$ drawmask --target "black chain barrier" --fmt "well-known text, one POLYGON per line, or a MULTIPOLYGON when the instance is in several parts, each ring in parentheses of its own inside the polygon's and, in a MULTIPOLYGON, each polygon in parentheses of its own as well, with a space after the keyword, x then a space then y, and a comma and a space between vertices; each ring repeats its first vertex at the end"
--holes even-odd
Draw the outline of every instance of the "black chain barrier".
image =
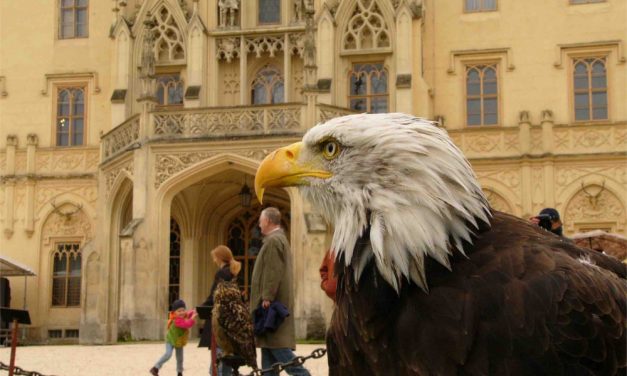
POLYGON ((279 374, 283 371, 290 367, 303 365, 307 360, 312 359, 317 359, 322 357, 326 355, 327 350, 323 348, 319 348, 312 351, 311 355, 305 356, 298 356, 289 362, 283 363, 277 363, 273 364, 270 368, 264 369, 254 369, 251 373, 247 374, 240 374, 237 369, 240 367, 233 368, 233 376, 261 376, 273 372, 279 374))
MULTIPOLYGON (((48 376, 43 374, 36 371, 27 371, 20 368, 21 367, 14 366, 14 370, 13 371, 14 375, 31 376, 48 376)), ((8 371, 10 367, 4 363, 0 362, 0 370, 4 370, 8 371)))

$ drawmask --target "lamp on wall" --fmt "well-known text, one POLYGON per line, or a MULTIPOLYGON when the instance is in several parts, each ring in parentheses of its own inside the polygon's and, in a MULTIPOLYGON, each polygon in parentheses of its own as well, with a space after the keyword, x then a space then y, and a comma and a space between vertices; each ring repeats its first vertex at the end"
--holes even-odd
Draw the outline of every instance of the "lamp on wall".
POLYGON ((247 185, 245 180, 244 184, 241 189, 239 193, 240 198, 242 207, 246 207, 244 208, 250 207, 252 196, 250 189, 247 185))

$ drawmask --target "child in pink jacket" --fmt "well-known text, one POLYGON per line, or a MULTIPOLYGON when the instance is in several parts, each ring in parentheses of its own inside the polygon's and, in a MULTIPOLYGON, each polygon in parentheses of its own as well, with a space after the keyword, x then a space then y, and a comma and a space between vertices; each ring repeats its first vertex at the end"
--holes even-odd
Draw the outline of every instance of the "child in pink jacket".
POLYGON ((150 373, 155 376, 158 376, 160 367, 171 358, 174 349, 176 353, 177 369, 178 376, 183 376, 183 348, 187 343, 189 335, 189 329, 194 325, 197 314, 196 310, 186 311, 186 303, 182 300, 176 300, 172 305, 172 310, 167 324, 166 345, 166 351, 164 354, 150 370, 150 373))

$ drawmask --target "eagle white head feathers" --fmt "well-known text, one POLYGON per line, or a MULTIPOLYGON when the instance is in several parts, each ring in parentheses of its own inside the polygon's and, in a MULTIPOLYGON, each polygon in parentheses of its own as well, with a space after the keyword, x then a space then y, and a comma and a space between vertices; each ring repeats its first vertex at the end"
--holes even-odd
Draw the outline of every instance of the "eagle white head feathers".
POLYGON ((423 261, 427 255, 450 269, 449 256, 454 248, 463 253, 463 241, 471 242, 471 235, 478 226, 478 220, 489 224, 490 212, 489 205, 467 160, 443 130, 430 121, 399 113, 371 115, 361 114, 336 118, 310 129, 303 137, 303 141, 275 151, 266 158, 258 170, 255 183, 257 194, 262 198, 265 187, 296 185, 301 186, 301 191, 335 228, 332 246, 337 256, 343 254, 344 261, 355 268, 358 279, 365 264, 374 256, 378 270, 388 283, 398 291, 400 281, 404 276, 427 290, 423 261), (358 238, 364 235, 364 231, 369 231, 371 249, 359 259, 352 254, 358 238))

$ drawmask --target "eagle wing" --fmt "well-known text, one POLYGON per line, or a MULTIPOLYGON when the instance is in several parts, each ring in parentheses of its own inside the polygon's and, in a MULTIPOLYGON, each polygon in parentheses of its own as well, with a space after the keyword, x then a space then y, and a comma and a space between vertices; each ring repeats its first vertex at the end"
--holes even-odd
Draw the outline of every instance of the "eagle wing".
MULTIPOLYGON (((338 301, 328 338, 330 375, 497 375, 609 375, 624 374, 626 366, 626 333, 627 281, 622 277, 625 267, 616 261, 591 253, 586 259, 588 252, 504 213, 495 213, 491 230, 478 235, 473 246, 467 249, 468 258, 456 253, 452 259, 452 272, 432 260, 425 261, 430 291, 428 295, 405 280, 399 296, 383 282, 372 262, 365 269, 359 283, 354 283, 350 266, 341 271, 338 301), (603 262, 593 262, 601 257, 603 262)), ((368 248, 366 239, 361 249, 368 248)))

